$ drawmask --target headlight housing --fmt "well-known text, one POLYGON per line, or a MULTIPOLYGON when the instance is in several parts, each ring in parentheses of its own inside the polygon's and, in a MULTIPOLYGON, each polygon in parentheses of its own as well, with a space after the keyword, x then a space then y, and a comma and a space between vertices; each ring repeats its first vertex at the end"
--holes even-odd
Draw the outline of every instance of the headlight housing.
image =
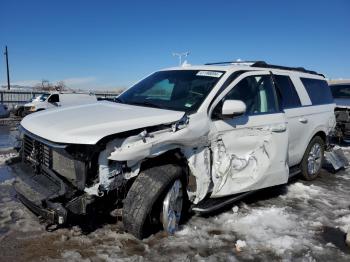
POLYGON ((34 112, 36 111, 36 107, 35 106, 31 106, 29 109, 29 111, 34 112))

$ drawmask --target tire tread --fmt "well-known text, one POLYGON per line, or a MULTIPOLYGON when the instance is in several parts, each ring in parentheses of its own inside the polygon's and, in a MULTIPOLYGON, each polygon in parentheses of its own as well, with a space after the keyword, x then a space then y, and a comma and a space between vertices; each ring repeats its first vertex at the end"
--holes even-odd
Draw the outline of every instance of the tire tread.
POLYGON ((173 164, 168 164, 160 166, 156 166, 141 172, 135 180, 130 189, 124 201, 123 214, 123 222, 125 230, 132 234, 136 237, 142 239, 144 236, 144 225, 148 215, 150 214, 153 206, 171 183, 181 176, 182 172, 181 167, 173 164))

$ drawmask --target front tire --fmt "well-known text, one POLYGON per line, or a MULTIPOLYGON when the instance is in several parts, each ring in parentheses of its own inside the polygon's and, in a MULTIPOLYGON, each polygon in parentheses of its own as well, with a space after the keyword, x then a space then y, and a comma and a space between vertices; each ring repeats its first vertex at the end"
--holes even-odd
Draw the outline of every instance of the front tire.
POLYGON ((301 172, 304 178, 309 181, 316 179, 320 172, 324 159, 325 142, 324 141, 321 137, 317 136, 315 136, 311 141, 308 146, 304 154, 301 164, 301 172))
POLYGON ((184 196, 184 184, 181 178, 183 172, 181 167, 173 164, 169 164, 161 166, 155 166, 141 172, 135 180, 128 193, 124 201, 123 214, 123 222, 125 230, 132 234, 136 237, 140 239, 144 238, 157 231, 163 229, 169 233, 173 233, 177 226, 181 217, 184 204, 184 197, 181 198, 181 202, 176 203, 177 208, 170 210, 172 213, 167 221, 165 220, 164 209, 169 211, 169 201, 173 198, 179 196, 184 196), (174 215, 174 209, 176 212, 174 215))

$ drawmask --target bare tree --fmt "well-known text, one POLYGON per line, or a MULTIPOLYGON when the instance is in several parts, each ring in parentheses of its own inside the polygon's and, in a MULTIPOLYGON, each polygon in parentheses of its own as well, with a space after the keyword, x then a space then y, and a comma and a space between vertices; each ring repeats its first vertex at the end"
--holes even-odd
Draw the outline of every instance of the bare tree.
POLYGON ((43 79, 42 78, 41 86, 44 91, 46 89, 49 88, 50 84, 49 80, 43 79))
POLYGON ((58 81, 55 86, 55 90, 61 92, 61 91, 65 91, 67 88, 65 82, 61 80, 62 81, 58 81))

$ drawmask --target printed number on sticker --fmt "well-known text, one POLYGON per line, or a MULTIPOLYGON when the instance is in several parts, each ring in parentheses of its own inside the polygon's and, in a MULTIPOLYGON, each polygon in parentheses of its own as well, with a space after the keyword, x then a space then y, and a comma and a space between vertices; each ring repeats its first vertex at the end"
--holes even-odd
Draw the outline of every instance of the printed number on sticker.
POLYGON ((217 78, 221 77, 223 73, 222 72, 212 71, 200 71, 195 75, 200 76, 214 77, 217 78))

